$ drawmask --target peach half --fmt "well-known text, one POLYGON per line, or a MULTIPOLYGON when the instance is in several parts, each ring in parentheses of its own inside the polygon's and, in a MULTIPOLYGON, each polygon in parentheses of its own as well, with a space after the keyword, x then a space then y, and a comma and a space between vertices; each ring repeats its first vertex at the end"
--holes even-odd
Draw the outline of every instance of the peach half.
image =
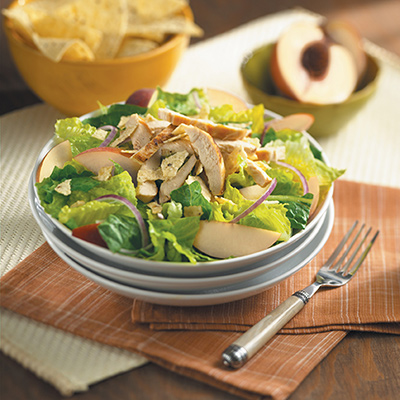
POLYGON ((321 104, 333 104, 342 102, 348 98, 355 89, 358 79, 358 74, 355 60, 348 48, 333 41, 321 26, 312 23, 300 22, 291 26, 288 30, 281 35, 276 44, 271 59, 271 74, 277 88, 281 93, 302 103, 321 104))

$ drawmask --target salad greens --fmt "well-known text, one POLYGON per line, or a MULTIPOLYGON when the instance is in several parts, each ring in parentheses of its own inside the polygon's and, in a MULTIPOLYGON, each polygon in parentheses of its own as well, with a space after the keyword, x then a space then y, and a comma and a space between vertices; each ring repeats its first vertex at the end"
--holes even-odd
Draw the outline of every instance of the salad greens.
MULTIPOLYGON (((107 107, 101 106, 97 115, 86 119, 68 118, 56 121, 55 133, 57 140, 69 140, 73 159, 66 162, 62 168, 55 166, 51 175, 36 184, 38 196, 45 211, 72 230, 85 226, 97 229, 110 251, 152 260, 196 263, 215 259, 197 250, 193 245, 201 221, 218 221, 227 223, 244 213, 238 224, 279 232, 279 242, 287 241, 290 237, 306 227, 314 197, 312 193, 304 193, 304 181, 317 176, 320 187, 320 203, 334 181, 345 172, 324 164, 321 154, 302 133, 288 129, 279 131, 269 128, 262 104, 236 113, 230 104, 213 107, 209 104, 206 91, 196 88, 185 94, 169 93, 158 88, 156 100, 147 108, 129 104, 117 104, 107 107), (150 199, 141 195, 141 168, 137 176, 133 176, 114 160, 111 165, 112 173, 104 175, 104 170, 96 173, 76 160, 76 156, 90 149, 100 148, 104 140, 97 134, 104 125, 111 125, 117 128, 117 138, 125 134, 127 127, 123 122, 135 114, 149 126, 158 120, 158 109, 168 109, 186 117, 206 119, 211 123, 248 131, 248 135, 239 139, 234 143, 240 151, 227 152, 216 140, 222 160, 221 171, 225 171, 224 188, 221 193, 210 193, 207 184, 209 170, 199 160, 188 176, 168 194, 168 201, 160 202, 157 194, 150 199), (276 186, 271 194, 252 210, 255 200, 245 195, 243 189, 264 187, 258 184, 261 176, 276 180, 276 186), (147 230, 150 240, 146 247, 142 246, 143 231, 131 209, 118 201, 97 201, 99 197, 109 195, 125 199, 138 210, 147 230), (292 169, 285 168, 284 163, 278 163, 276 153, 284 151, 284 160, 292 169), (260 149, 264 150, 272 157, 268 160, 257 155, 260 149), (254 150, 246 152, 242 149, 249 147, 254 150)), ((162 161, 169 157, 171 153, 163 153, 161 148, 161 159, 159 169, 153 169, 153 178, 147 178, 159 192, 163 184, 175 176, 163 177, 162 161)), ((133 148, 133 133, 120 142, 116 148, 134 155, 137 149, 133 148)), ((182 163, 175 168, 176 177, 190 155, 182 152, 182 163)), ((198 151, 191 152, 198 157, 198 151)))

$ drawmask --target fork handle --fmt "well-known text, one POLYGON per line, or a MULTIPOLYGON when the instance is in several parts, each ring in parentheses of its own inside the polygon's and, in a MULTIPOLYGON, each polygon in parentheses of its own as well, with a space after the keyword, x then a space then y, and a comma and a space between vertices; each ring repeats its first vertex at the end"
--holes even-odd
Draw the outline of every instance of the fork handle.
POLYGON ((222 357, 224 365, 234 368, 240 368, 284 326, 303 308, 308 301, 309 297, 303 290, 295 293, 291 296, 265 317, 247 331, 234 342, 223 352, 222 357))

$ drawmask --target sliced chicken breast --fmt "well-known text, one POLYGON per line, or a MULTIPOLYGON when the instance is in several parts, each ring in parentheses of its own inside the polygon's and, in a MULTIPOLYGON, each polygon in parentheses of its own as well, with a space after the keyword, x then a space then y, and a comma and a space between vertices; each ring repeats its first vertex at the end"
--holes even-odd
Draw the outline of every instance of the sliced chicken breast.
POLYGON ((141 163, 143 163, 155 154, 160 148, 163 143, 169 139, 175 136, 174 132, 175 128, 174 126, 170 125, 154 137, 150 141, 131 157, 133 159, 141 163))
POLYGON ((160 119, 168 121, 172 124, 176 126, 183 124, 188 125, 192 125, 200 129, 205 131, 215 138, 223 140, 238 140, 243 138, 249 135, 250 131, 247 129, 240 128, 219 124, 214 123, 208 120, 200 119, 189 117, 171 110, 164 108, 158 110, 158 115, 160 119))
POLYGON ((272 181, 272 180, 268 175, 263 168, 260 167, 257 163, 250 160, 247 160, 247 167, 246 171, 252 176, 254 180, 259 186, 264 187, 272 181))
POLYGON ((217 195, 221 194, 223 191, 225 180, 225 166, 223 157, 217 145, 211 135, 195 126, 181 125, 185 130, 188 135, 193 147, 199 158, 204 168, 204 170, 208 180, 208 185, 212 194, 217 195))

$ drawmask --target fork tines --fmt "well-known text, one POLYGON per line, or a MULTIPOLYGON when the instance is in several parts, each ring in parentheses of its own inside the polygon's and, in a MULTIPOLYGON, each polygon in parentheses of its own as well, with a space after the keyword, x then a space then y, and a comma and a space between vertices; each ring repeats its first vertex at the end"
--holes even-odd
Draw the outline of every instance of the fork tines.
POLYGON ((359 221, 356 221, 346 234, 326 263, 325 266, 337 272, 340 271, 342 275, 354 275, 357 270, 363 262, 374 243, 379 233, 378 229, 372 238, 366 246, 364 250, 351 268, 351 265, 373 228, 370 227, 361 239, 355 249, 346 262, 345 263, 346 258, 360 236, 365 227, 365 224, 363 224, 345 250, 343 254, 333 266, 332 265, 351 236, 359 221))

